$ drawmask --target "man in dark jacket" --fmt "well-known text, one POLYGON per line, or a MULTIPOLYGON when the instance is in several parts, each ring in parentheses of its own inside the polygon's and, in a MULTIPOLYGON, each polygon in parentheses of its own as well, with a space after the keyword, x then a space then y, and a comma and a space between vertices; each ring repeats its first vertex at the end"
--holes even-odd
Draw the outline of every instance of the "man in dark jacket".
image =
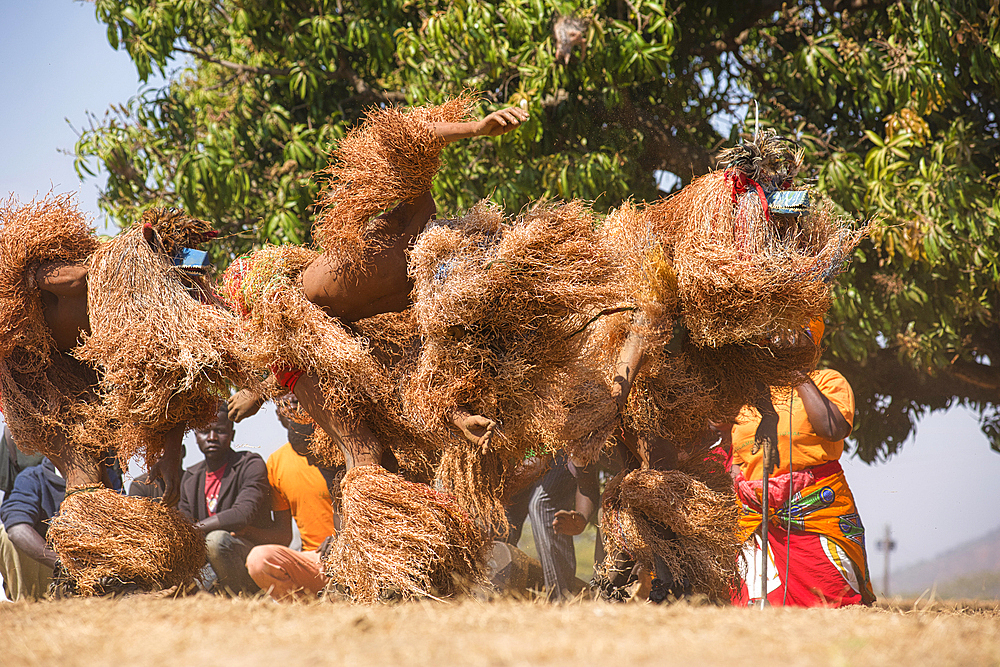
POLYGON ((46 547, 48 520, 58 509, 65 495, 65 481, 47 458, 39 465, 27 468, 17 475, 11 491, 0 506, 0 519, 4 527, 0 530, 0 571, 3 577, 4 591, 8 599, 15 601, 21 599, 36 599, 45 596, 58 555, 46 547))
POLYGON ((584 531, 600 503, 600 490, 597 478, 597 465, 588 467, 573 463, 567 456, 557 455, 547 472, 535 482, 513 496, 506 509, 510 530, 506 542, 516 547, 520 538, 525 518, 530 516, 533 537, 543 572, 545 589, 550 600, 559 600, 569 598, 579 593, 586 584, 576 578, 576 555, 573 537, 584 531))
POLYGON ((235 429, 223 402, 214 422, 205 429, 195 430, 195 440, 206 459, 186 470, 182 480, 179 510, 195 522, 195 527, 205 534, 208 560, 217 577, 217 588, 235 593, 255 594, 259 589, 247 571, 246 558, 255 543, 237 535, 249 526, 264 529, 271 528, 270 505, 270 490, 265 462, 258 454, 245 451, 233 451, 232 446, 235 429))

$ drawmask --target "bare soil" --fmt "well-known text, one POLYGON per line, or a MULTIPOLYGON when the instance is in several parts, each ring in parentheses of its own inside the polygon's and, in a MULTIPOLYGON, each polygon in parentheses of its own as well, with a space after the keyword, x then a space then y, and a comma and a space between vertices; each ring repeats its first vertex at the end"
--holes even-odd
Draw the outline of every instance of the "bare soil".
POLYGON ((603 667, 669 665, 1000 665, 1000 602, 899 605, 838 610, 775 608, 765 610, 686 605, 610 604, 585 600, 559 605, 511 601, 416 602, 367 608, 340 602, 279 604, 260 599, 227 599, 203 595, 173 600, 141 595, 122 599, 76 599, 0 605, 0 666, 101 665, 288 667, 300 665, 463 665, 497 667, 520 665, 599 665, 603 667))

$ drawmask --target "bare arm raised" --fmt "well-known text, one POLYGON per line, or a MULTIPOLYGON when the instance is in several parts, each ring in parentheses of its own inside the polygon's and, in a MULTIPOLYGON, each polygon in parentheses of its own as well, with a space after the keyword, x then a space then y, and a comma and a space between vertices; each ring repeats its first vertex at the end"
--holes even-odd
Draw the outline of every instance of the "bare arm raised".
POLYGON ((844 439, 852 432, 852 426, 844 417, 839 408, 828 399, 808 376, 803 383, 797 386, 795 390, 801 399, 810 423, 816 434, 827 440, 834 442, 844 439))
MULTIPOLYGON (((803 381, 795 387, 795 391, 801 399, 810 423, 815 433, 826 440, 833 442, 846 438, 852 431, 852 426, 843 415, 835 404, 823 394, 808 374, 803 374, 803 381)), ((812 347, 816 345, 810 335, 800 331, 792 340, 793 345, 801 347, 812 347)))
POLYGON ((529 118, 528 112, 520 107, 509 107, 490 114, 479 121, 456 123, 437 122, 429 124, 433 132, 440 138, 448 142, 452 142, 463 139, 481 136, 498 136, 510 132, 529 118))
POLYGON ((637 375, 646 359, 646 342, 644 337, 636 330, 645 323, 641 315, 637 315, 619 354, 615 367, 615 374, 612 380, 611 395, 617 402, 619 411, 623 411, 628 402, 628 398, 637 375))

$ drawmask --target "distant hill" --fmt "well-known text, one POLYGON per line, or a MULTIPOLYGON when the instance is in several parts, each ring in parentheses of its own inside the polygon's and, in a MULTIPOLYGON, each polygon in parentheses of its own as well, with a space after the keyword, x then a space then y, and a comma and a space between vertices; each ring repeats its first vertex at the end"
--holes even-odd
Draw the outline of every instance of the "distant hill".
MULTIPOLYGON (((895 571, 891 574, 890 591, 894 596, 916 597, 933 588, 935 597, 950 599, 995 598, 1000 600, 1000 527, 979 538, 967 542, 932 559, 895 571)), ((877 559, 870 563, 874 574, 877 569, 877 559)))

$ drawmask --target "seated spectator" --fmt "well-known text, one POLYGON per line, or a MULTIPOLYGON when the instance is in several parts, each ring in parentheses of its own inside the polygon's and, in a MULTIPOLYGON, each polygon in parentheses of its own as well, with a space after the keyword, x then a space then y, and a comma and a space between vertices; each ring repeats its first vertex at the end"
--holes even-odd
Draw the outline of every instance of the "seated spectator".
POLYGON ((551 468, 537 481, 515 495, 506 510, 510 527, 507 543, 517 546, 525 518, 530 516, 535 544, 542 566, 546 591, 550 600, 557 600, 577 594, 584 585, 576 576, 576 557, 573 537, 583 532, 599 504, 599 489, 596 477, 596 465, 587 469, 576 465, 564 455, 555 457, 551 468))
POLYGON ((56 513, 65 495, 65 481, 50 460, 43 458, 41 464, 26 469, 16 476, 11 493, 5 497, 0 509, 0 569, 2 573, 5 593, 9 600, 38 599, 46 594, 58 556, 45 545, 49 519, 56 513))
MULTIPOLYGON (((149 473, 147 472, 133 479, 129 487, 128 495, 134 497, 143 497, 151 500, 163 498, 165 491, 165 486, 162 478, 158 477, 151 482, 149 479, 149 473)), ((180 459, 181 463, 186 455, 186 448, 182 445, 181 450, 180 459)), ((178 478, 183 478, 183 469, 181 468, 178 473, 178 478)))
POLYGON ((267 530, 271 527, 267 470, 263 459, 256 453, 232 450, 234 427, 223 402, 215 419, 206 429, 195 429, 195 440, 206 459, 185 471, 181 484, 181 496, 178 509, 196 523, 195 527, 205 534, 208 561, 217 578, 216 589, 236 594, 253 594, 260 590, 246 570, 246 557, 255 544, 251 528, 246 538, 235 535, 250 527, 267 530))
MULTIPOLYGON (((27 468, 17 475, 12 489, 0 506, 0 522, 4 526, 0 536, 0 572, 3 576, 5 592, 9 600, 36 599, 46 594, 58 556, 46 547, 48 521, 58 510, 65 496, 65 478, 50 460, 43 458, 40 465, 27 468)), ((107 453, 102 464, 105 485, 118 492, 122 492, 122 475, 115 454, 107 453)))
POLYGON ((331 486, 337 489, 337 471, 322 468, 308 449, 308 439, 313 427, 297 423, 287 416, 288 410, 297 410, 297 400, 292 396, 283 400, 279 406, 278 417, 288 434, 289 441, 270 456, 267 462, 275 527, 273 533, 260 536, 270 543, 255 547, 247 558, 247 568, 255 582, 277 600, 317 595, 326 583, 318 550, 324 539, 336 532, 337 523, 331 486), (302 551, 295 551, 285 546, 291 541, 293 517, 298 527, 302 541, 302 551))
POLYGON ((0 442, 0 498, 5 498, 10 495, 17 475, 24 469, 38 465, 42 462, 43 456, 39 454, 33 455, 26 455, 18 449, 8 427, 4 425, 0 442))
POLYGON ((0 489, 6 498, 12 490, 16 476, 22 471, 30 467, 36 466, 42 463, 44 457, 39 454, 27 455, 18 450, 8 427, 4 425, 2 438, 0 438, 0 489))

